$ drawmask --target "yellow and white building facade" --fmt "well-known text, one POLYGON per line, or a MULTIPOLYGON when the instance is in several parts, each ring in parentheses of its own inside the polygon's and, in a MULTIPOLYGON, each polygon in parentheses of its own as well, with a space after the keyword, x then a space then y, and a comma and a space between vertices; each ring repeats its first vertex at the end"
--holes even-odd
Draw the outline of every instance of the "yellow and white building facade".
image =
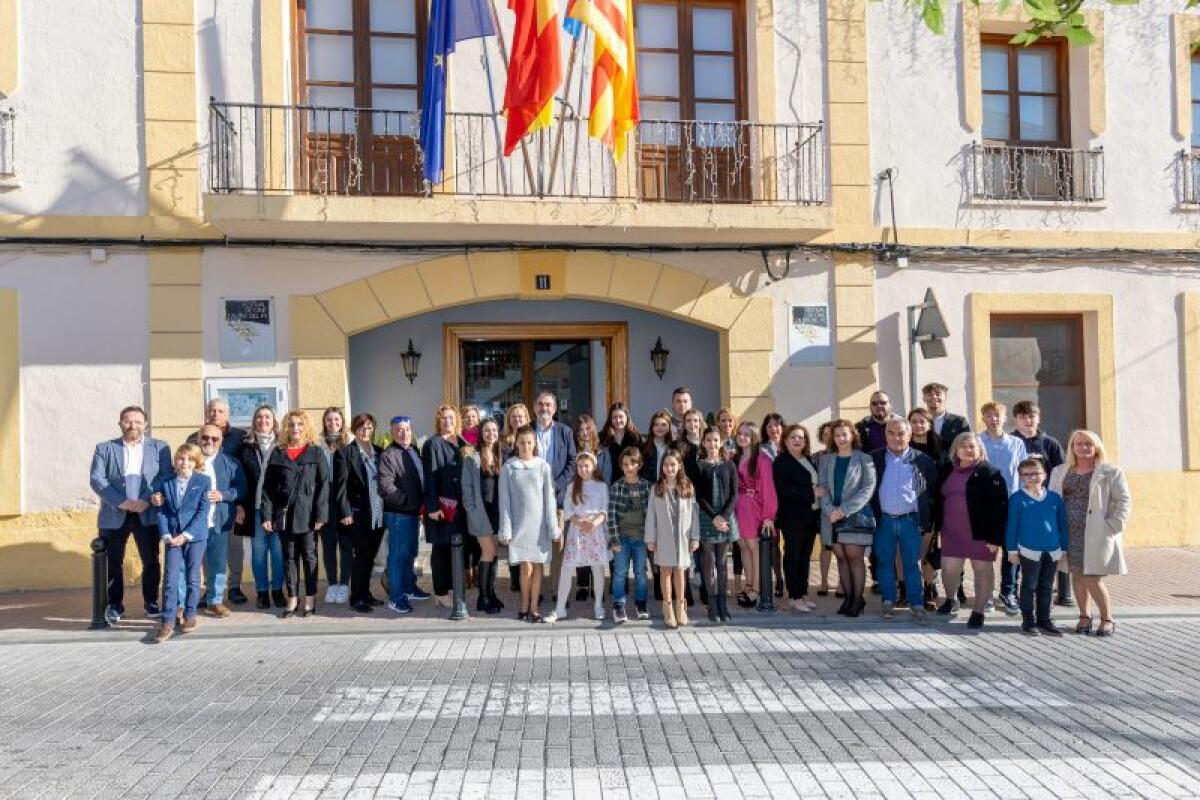
MULTIPOLYGON (((624 400, 640 426, 683 384, 706 413, 725 406, 749 420, 773 410, 811 427, 834 416, 861 418, 878 387, 909 408, 908 310, 932 288, 949 332, 946 357, 916 363, 917 381, 947 384, 950 408, 977 423, 982 402, 1036 398, 1060 441, 1076 426, 1096 430, 1129 476, 1136 501, 1128 546, 1200 545, 1200 318, 1200 60, 1200 15, 1167 0, 1085 5, 1094 42, 1075 46, 1051 38, 1025 49, 1006 43, 1027 21, 993 3, 955 5, 942 36, 930 34, 902 0, 635 0, 643 123, 619 162, 586 137, 588 37, 579 40, 553 126, 506 159, 498 154, 505 59, 495 38, 461 41, 449 64, 444 181, 426 185, 417 133, 427 8, 422 0, 80 0, 70 3, 0 0, 0 591, 86 585, 96 505, 86 474, 95 442, 115 436, 121 407, 145 405, 153 434, 177 445, 201 423, 207 398, 228 396, 236 415, 263 398, 319 416, 325 407, 413 416, 423 436, 438 402, 477 403, 492 413, 552 388, 567 418, 624 400)), ((510 11, 496 3, 507 41, 510 11)))

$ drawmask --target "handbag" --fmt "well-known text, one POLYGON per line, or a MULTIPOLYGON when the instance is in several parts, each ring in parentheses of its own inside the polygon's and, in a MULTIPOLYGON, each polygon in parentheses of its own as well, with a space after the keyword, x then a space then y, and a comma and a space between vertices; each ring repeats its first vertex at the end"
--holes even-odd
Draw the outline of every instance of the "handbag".
POLYGON ((873 534, 876 528, 876 520, 869 505, 864 507, 833 524, 833 530, 835 541, 838 535, 843 533, 864 534, 873 534))
POLYGON ((459 506, 458 501, 453 498, 438 496, 439 509, 442 513, 444 518, 447 523, 452 524, 456 517, 459 506))

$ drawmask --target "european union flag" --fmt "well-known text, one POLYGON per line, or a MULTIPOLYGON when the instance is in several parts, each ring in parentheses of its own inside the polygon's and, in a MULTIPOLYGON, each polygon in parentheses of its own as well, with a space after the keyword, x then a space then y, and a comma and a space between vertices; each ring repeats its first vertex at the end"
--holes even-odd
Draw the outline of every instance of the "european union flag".
POLYGON ((432 184, 441 183, 444 171, 444 146, 446 75, 447 61, 458 41, 494 35, 495 31, 490 14, 484 9, 483 0, 432 0, 428 27, 426 58, 421 108, 420 143, 424 158, 424 177, 432 184))

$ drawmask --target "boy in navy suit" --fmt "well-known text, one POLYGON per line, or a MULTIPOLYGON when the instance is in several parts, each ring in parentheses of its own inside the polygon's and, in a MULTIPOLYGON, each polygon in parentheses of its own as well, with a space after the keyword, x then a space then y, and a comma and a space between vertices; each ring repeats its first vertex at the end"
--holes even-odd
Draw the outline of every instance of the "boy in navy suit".
POLYGON ((180 590, 181 572, 186 575, 186 597, 182 629, 185 633, 195 627, 200 588, 201 565, 204 559, 209 529, 208 523, 210 480, 203 472, 204 456, 196 445, 185 444, 177 449, 174 456, 174 473, 160 481, 151 502, 159 508, 159 531, 166 548, 161 610, 161 623, 154 641, 163 643, 173 635, 180 590))

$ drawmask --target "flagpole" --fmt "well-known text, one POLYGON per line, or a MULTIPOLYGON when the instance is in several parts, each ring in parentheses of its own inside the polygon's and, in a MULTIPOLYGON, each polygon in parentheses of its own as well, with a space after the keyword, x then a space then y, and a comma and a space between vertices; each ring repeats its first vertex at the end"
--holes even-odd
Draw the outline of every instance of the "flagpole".
MULTIPOLYGON (((548 193, 552 194, 557 170, 557 164, 565 129, 564 120, 560 119, 560 123, 556 135, 551 155, 550 173, 548 187, 548 193)), ((574 70, 579 42, 579 37, 572 37, 572 44, 569 57, 568 68, 564 83, 561 101, 564 107, 569 106, 569 90, 574 70)), ((575 116, 579 117, 579 110, 575 108, 575 116)))
MULTIPOLYGON (((493 77, 491 72, 487 41, 485 36, 481 42, 482 53, 481 58, 484 69, 487 85, 488 97, 492 115, 492 125, 497 148, 497 160, 503 159, 503 143, 498 122, 498 113, 494 91, 493 77)), ((508 187, 507 172, 505 165, 501 163, 499 174, 503 195, 508 197, 508 187)), ((500 35, 499 28, 496 36, 500 35)))
MULTIPOLYGON (((573 164, 578 165, 578 153, 581 134, 579 128, 582 118, 578 111, 582 106, 585 85, 584 74, 581 69, 578 97, 576 107, 576 116, 574 121, 575 135, 573 146, 573 164)), ((577 180, 578 170, 574 169, 571 174, 569 189, 569 195, 575 195, 575 184, 577 180)), ((582 33, 584 44, 585 51, 591 31, 590 27, 584 26, 582 33)))
MULTIPOLYGON (((497 41, 503 65, 507 73, 509 67, 509 57, 498 15, 495 5, 495 0, 488 0, 494 27, 496 31, 497 41)), ((536 187, 535 181, 524 138, 520 142, 528 184, 531 189, 536 187)), ((501 156, 504 150, 501 149, 501 156)))

